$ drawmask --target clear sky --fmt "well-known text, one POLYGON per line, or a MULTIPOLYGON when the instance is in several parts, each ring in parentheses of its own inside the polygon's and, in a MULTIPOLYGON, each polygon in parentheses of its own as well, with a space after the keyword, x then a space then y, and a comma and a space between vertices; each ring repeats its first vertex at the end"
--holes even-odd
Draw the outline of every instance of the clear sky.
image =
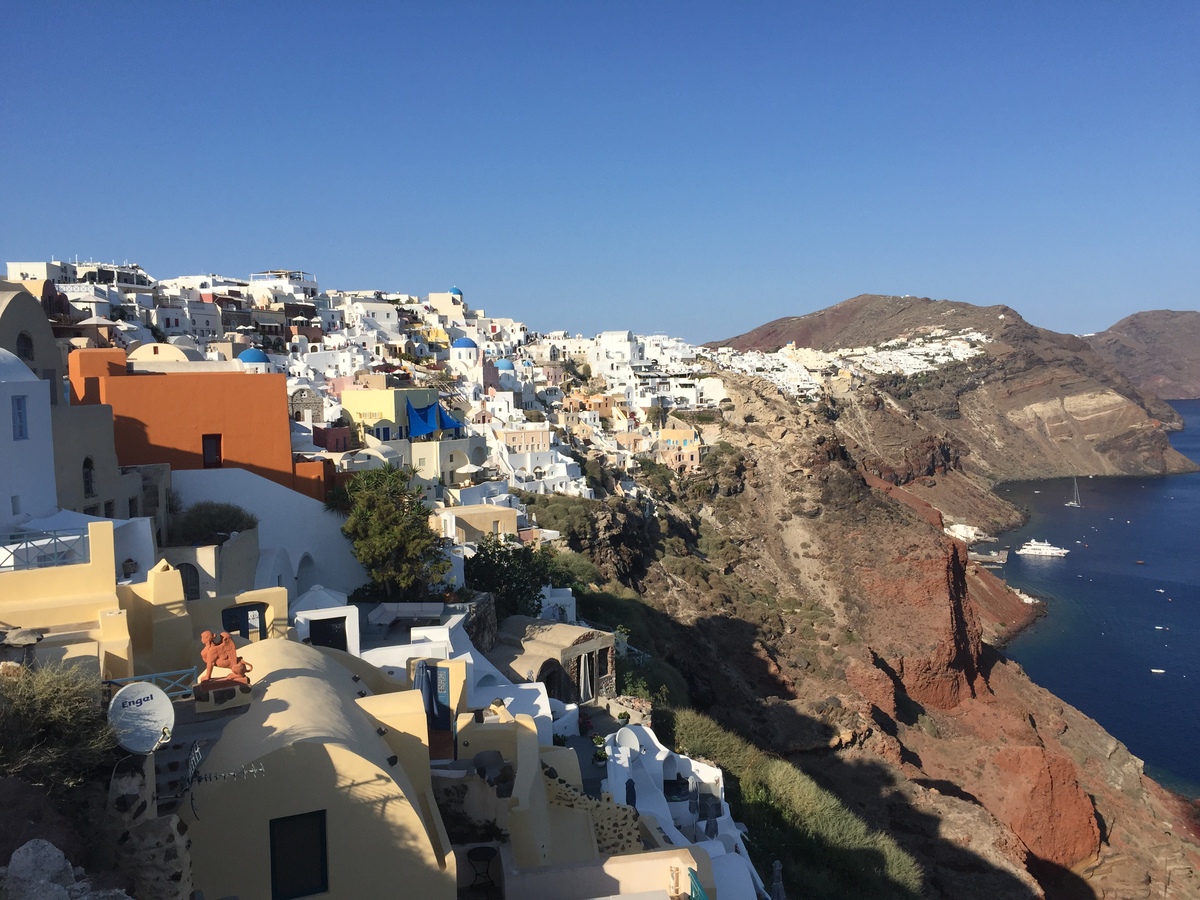
POLYGON ((157 278, 214 271, 232 276, 280 266, 313 271, 323 287, 425 293, 458 285, 472 306, 525 320, 534 329, 666 331, 698 342, 730 336, 780 316, 805 314, 867 291, 1011 305, 1035 324, 1064 331, 1094 332, 1141 308, 1200 309, 1200 4, 1193 2, 623 2, 317 3, 289 2, 44 3, 11 0, 5 7, 6 47, 0 59, 0 258, 17 261, 75 257, 138 262, 157 278))

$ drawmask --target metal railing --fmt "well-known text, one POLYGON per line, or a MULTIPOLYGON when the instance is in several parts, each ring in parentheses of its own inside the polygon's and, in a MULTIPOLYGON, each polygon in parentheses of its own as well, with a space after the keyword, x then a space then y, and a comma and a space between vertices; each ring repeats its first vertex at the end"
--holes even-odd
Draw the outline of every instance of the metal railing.
POLYGON ((148 682, 160 688, 172 699, 191 696, 198 673, 197 667, 188 669, 156 673, 117 679, 108 679, 103 683, 108 687, 110 694, 121 687, 130 683, 139 682, 148 682))
POLYGON ((690 900, 708 900, 708 896, 700 882, 696 870, 688 868, 689 890, 689 894, 690 900))
POLYGON ((0 571, 23 570, 89 563, 90 559, 90 548, 87 528, 38 532, 23 531, 0 533, 0 571))

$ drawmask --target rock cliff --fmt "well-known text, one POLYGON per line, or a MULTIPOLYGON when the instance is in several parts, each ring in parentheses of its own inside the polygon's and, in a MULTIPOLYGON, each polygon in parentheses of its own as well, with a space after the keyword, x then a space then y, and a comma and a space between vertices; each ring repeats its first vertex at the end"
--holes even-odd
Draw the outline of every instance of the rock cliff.
MULTIPOLYGON (((1085 372, 1064 389, 1035 368, 1008 379, 999 369, 957 399, 970 429, 949 418, 937 422, 879 391, 839 398, 833 417, 786 398, 764 382, 732 376, 726 380, 731 402, 712 434, 720 450, 705 470, 655 493, 658 553, 646 553, 637 587, 661 616, 661 648, 687 680, 694 703, 768 749, 784 754, 897 839, 925 864, 931 897, 1135 897, 1160 895, 1169 876, 1172 897, 1200 897, 1200 862, 1188 809, 1143 775, 1140 762, 1093 721, 1036 686, 992 644, 1031 612, 999 580, 966 562, 965 546, 940 532, 942 512, 979 508, 999 523, 1018 515, 988 490, 997 477, 1068 472, 1083 459, 1102 471, 1166 471, 1183 467, 1155 436, 1162 434, 1143 404, 1085 372), (984 409, 990 398, 1016 397, 1001 408, 984 409), (1025 459, 1007 460, 1019 438, 1025 459)), ((638 531, 618 522, 622 535, 638 531)))
POLYGON ((1169 399, 1200 399, 1200 311, 1155 310, 1137 313, 1122 320, 1103 332, 1085 337, 1090 347, 1141 390, 1169 399))

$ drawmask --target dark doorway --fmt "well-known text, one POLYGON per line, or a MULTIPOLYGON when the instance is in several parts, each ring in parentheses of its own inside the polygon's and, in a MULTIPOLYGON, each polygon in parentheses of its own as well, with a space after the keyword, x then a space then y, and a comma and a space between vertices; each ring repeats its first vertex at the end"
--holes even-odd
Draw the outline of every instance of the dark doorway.
POLYGON ((325 809, 302 814, 270 820, 270 840, 272 900, 291 900, 328 892, 328 878, 325 809))
POLYGON ((219 434, 208 434, 202 436, 203 468, 217 468, 222 467, 222 436, 219 434))
POLYGON ((193 564, 186 563, 180 563, 177 567, 181 578, 185 600, 190 601, 199 599, 201 595, 200 586, 200 579, 198 569, 193 564))
POLYGON ((346 617, 332 618, 314 619, 309 621, 309 635, 311 645, 322 646, 348 652, 346 617))
POLYGON ((241 604, 222 610, 222 629, 231 634, 239 634, 244 638, 251 639, 251 632, 257 632, 257 639, 264 639, 268 638, 267 617, 269 608, 268 604, 260 602, 241 604))

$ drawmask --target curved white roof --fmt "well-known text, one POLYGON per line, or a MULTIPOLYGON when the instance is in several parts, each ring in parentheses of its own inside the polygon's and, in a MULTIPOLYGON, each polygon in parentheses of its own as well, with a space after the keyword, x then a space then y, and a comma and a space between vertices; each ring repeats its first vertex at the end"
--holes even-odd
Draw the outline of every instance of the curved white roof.
POLYGON ((26 364, 11 352, 0 348, 0 382, 26 382, 39 380, 26 364))

